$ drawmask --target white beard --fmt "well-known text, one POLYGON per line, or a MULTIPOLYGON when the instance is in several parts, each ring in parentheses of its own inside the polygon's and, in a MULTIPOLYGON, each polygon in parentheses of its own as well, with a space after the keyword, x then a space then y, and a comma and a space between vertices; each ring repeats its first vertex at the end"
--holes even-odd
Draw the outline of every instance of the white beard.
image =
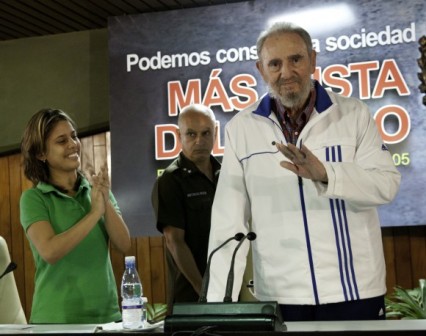
POLYGON ((309 96, 310 92, 314 85, 312 80, 309 85, 306 85, 300 93, 293 93, 293 92, 285 94, 286 95, 281 95, 269 86, 268 87, 268 91, 270 96, 280 101, 283 106, 289 109, 302 108, 309 96))

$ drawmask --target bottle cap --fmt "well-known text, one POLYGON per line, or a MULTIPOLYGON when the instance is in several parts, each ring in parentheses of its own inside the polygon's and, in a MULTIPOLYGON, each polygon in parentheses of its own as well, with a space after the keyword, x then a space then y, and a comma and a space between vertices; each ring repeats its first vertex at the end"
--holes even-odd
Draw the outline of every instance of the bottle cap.
POLYGON ((135 256, 127 256, 125 257, 125 261, 126 265, 128 263, 135 263, 135 256))

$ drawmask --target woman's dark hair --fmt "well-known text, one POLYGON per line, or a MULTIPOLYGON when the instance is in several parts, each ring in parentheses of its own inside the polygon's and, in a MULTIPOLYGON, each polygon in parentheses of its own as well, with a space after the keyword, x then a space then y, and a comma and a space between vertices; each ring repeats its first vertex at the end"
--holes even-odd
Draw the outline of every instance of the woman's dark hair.
POLYGON ((24 173, 26 177, 36 185, 40 182, 49 182, 49 169, 47 164, 39 159, 39 156, 46 153, 46 142, 53 129, 59 121, 68 121, 75 129, 76 126, 73 120, 64 112, 58 109, 45 108, 34 114, 28 123, 25 129, 21 143, 21 151, 23 158, 24 173))

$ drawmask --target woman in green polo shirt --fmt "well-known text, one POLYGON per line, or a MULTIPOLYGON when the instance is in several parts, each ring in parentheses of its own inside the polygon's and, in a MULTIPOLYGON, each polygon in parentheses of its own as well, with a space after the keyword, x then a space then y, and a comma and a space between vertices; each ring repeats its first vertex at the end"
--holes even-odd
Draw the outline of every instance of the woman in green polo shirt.
POLYGON ((20 202, 20 211, 21 221, 30 243, 36 266, 35 286, 30 323, 105 323, 121 320, 115 281, 109 254, 109 241, 123 253, 129 249, 131 244, 128 229, 121 216, 115 199, 110 190, 109 178, 106 167, 88 181, 80 171, 81 146, 73 120, 63 111, 55 109, 43 109, 35 114, 28 123, 23 136, 21 147, 25 176, 32 181, 34 186, 23 193, 20 202))

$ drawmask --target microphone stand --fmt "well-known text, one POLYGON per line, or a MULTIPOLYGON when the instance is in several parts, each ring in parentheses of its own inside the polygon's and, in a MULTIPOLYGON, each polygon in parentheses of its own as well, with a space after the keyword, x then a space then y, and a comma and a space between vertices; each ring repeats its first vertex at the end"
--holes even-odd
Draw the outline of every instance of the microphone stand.
POLYGON ((250 232, 246 235, 239 233, 227 240, 211 252, 209 256, 205 273, 203 278, 202 291, 198 302, 176 303, 173 304, 172 313, 165 318, 164 331, 173 333, 182 331, 186 333, 191 332, 198 335, 200 330, 204 331, 213 327, 215 331, 227 331, 238 332, 245 331, 249 332, 258 331, 286 331, 286 326, 283 321, 280 309, 277 301, 272 301, 240 302, 232 303, 231 295, 233 284, 233 268, 236 253, 244 239, 253 240, 256 238, 256 233, 250 232), (239 241, 234 251, 230 273, 228 286, 230 289, 229 302, 206 302, 206 298, 209 279, 210 265, 213 254, 234 239, 239 241))
POLYGON ((234 267, 236 254, 243 242, 246 238, 251 241, 255 239, 256 239, 256 235, 254 232, 250 232, 245 236, 242 238, 238 244, 235 249, 232 256, 230 269, 228 275, 226 288, 225 295, 223 302, 232 302, 232 294, 234 279, 234 267))
POLYGON ((207 302, 207 295, 209 282, 210 274, 210 266, 212 258, 213 255, 220 249, 228 243, 233 240, 241 241, 242 240, 246 237, 243 233, 239 232, 235 236, 228 239, 210 253, 206 267, 206 268, 202 281, 202 285, 198 302, 202 303, 207 302))

